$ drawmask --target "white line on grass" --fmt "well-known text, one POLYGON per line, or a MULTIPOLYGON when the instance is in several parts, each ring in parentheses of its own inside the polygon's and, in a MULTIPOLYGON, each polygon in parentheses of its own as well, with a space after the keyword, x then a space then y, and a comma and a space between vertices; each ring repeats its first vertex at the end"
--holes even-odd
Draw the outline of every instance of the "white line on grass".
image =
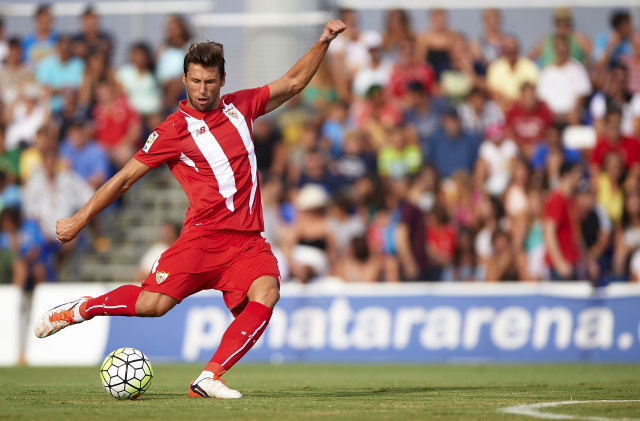
MULTIPOLYGON (((602 417, 580 416, 542 412, 539 409, 559 406, 580 404, 603 403, 617 403, 640 402, 640 400, 591 400, 589 401, 571 401, 549 402, 543 402, 539 403, 518 405, 500 409, 499 412, 512 414, 528 416, 545 419, 560 419, 575 420, 598 421, 618 421, 622 419, 602 417)), ((623 418, 627 421, 640 421, 640 419, 635 419, 623 418)))

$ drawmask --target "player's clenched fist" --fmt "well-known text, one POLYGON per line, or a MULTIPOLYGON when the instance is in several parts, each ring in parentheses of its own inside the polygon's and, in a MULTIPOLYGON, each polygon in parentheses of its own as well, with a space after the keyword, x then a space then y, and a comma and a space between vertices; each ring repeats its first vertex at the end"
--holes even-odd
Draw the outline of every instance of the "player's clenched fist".
POLYGON ((62 244, 70 241, 74 239, 78 234, 82 228, 82 225, 77 223, 73 218, 62 218, 57 221, 56 227, 57 241, 62 244))
POLYGON ((338 20, 334 20, 332 19, 326 24, 322 34, 319 40, 321 42, 328 43, 337 37, 337 35, 344 31, 347 27, 342 21, 338 20))

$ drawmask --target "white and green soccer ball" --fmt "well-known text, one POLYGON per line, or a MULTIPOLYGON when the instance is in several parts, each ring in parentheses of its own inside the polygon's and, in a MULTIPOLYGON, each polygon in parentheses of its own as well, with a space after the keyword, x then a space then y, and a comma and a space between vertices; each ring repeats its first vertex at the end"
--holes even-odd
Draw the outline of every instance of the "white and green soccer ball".
POLYGON ((115 398, 122 399, 136 399, 148 389, 151 383, 153 376, 153 371, 150 363, 147 357, 139 350, 125 347, 117 349, 110 353, 105 359, 100 369, 100 378, 103 385, 108 393, 115 398))

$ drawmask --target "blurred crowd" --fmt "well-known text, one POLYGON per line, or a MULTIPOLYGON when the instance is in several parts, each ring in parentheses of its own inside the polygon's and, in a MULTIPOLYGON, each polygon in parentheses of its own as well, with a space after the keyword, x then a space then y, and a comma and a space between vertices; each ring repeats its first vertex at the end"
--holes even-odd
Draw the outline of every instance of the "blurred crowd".
MULTIPOLYGON (((640 38, 627 11, 614 11, 593 40, 576 30, 571 9, 555 8, 548 32, 531 51, 522 51, 516 35, 503 33, 500 10, 482 10, 483 31, 471 39, 449 26, 447 10, 434 9, 427 12, 428 29, 415 32, 406 10, 387 10, 384 27, 377 31, 359 30, 357 11, 341 10, 339 15, 349 28, 331 44, 327 57, 306 89, 276 112, 255 121, 253 132, 261 180, 266 235, 279 258, 283 279, 305 283, 328 277, 349 282, 587 280, 598 286, 613 281, 637 281, 640 277, 640 38)), ((34 17, 34 33, 22 39, 6 38, 0 28, 0 96, 2 108, 0 138, 0 279, 23 285, 55 279, 58 266, 75 251, 83 240, 60 247, 55 240, 55 220, 72 215, 102 183, 131 157, 154 127, 183 100, 182 59, 192 37, 183 17, 168 16, 164 44, 157 52, 144 42, 131 44, 127 63, 116 66, 112 63, 113 41, 92 9, 84 11, 76 34, 56 34, 50 9, 42 5, 34 17)), ((178 229, 167 224, 155 249, 158 254, 174 240, 178 229)), ((100 249, 106 243, 97 222, 89 247, 100 249)), ((142 260, 153 262, 149 252, 142 260)))

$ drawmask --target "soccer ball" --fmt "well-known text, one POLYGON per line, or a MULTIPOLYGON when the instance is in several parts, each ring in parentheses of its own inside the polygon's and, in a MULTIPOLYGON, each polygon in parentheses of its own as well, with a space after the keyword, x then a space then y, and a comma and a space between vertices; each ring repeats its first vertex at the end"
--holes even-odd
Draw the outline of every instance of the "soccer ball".
POLYGON ((153 373, 151 365, 147 357, 139 350, 125 347, 117 349, 109 354, 105 359, 100 369, 100 378, 103 385, 108 393, 115 398, 136 399, 147 390, 151 383, 153 377, 153 373))

